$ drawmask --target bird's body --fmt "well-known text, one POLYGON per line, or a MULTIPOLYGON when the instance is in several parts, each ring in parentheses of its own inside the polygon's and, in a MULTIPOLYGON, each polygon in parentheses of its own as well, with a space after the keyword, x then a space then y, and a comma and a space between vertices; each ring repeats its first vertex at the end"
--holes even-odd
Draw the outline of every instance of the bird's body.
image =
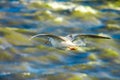
POLYGON ((86 46, 86 42, 85 44, 84 41, 80 40, 85 37, 96 38, 110 39, 110 37, 101 36, 95 35, 91 34, 93 35, 88 34, 90 35, 86 34, 79 34, 73 35, 73 34, 65 36, 66 37, 62 36, 58 36, 50 34, 39 34, 32 36, 30 39, 30 40, 34 38, 39 36, 40 37, 48 37, 50 42, 51 42, 51 43, 53 47, 62 49, 67 48, 71 50, 75 50, 77 48, 75 47, 86 46))
POLYGON ((62 42, 52 39, 51 37, 50 41, 51 39, 51 45, 52 43, 53 47, 60 48, 65 48, 69 46, 75 46, 75 44, 73 44, 70 40, 66 39, 66 41, 60 41, 62 42))

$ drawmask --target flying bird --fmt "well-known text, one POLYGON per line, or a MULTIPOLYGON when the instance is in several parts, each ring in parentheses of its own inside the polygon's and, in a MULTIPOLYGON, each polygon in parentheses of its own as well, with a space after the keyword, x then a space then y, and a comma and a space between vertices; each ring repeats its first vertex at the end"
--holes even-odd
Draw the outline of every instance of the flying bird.
POLYGON ((52 45, 53 47, 61 49, 68 48, 70 50, 76 50, 78 46, 79 47, 86 46, 86 43, 84 42, 84 38, 91 38, 106 39, 111 39, 111 37, 105 36, 96 35, 92 34, 72 34, 65 36, 59 36, 51 34, 38 34, 33 36, 28 40, 30 40, 37 37, 42 37, 40 38, 44 37, 48 38, 48 40, 52 45))

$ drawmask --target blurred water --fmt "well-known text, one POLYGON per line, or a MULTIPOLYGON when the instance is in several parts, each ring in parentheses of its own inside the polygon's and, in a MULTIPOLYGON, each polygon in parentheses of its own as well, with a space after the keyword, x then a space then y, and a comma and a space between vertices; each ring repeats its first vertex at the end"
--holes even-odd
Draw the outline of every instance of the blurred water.
POLYGON ((18 1, 14 0, 1 0, 0 3, 0 60, 0 80, 119 80, 120 78, 120 44, 120 14, 119 16, 120 10, 119 1, 83 1, 77 1, 57 0, 53 1, 45 0, 46 1, 38 0, 22 0, 18 1), (49 33, 53 34, 66 36, 68 34, 80 33, 93 34, 98 34, 111 36, 113 39, 108 40, 98 39, 88 39, 88 47, 82 47, 86 49, 86 52, 78 51, 71 51, 61 50, 51 47, 51 45, 44 45, 45 40, 38 38, 32 41, 27 40, 32 36, 39 33, 49 33))

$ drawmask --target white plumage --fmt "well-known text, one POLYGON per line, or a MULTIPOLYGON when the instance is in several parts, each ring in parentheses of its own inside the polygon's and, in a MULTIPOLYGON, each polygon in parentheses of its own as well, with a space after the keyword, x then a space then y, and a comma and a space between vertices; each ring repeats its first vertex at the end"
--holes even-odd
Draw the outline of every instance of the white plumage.
POLYGON ((106 39, 110 39, 110 37, 105 36, 101 36, 90 34, 71 34, 64 37, 65 36, 58 36, 50 34, 39 34, 32 36, 30 39, 30 40, 36 37, 45 37, 49 38, 49 40, 51 43, 53 47, 58 48, 64 49, 65 48, 69 48, 71 50, 75 50, 76 48, 77 47, 86 46, 86 44, 83 39, 88 37, 89 38, 97 38, 106 39))

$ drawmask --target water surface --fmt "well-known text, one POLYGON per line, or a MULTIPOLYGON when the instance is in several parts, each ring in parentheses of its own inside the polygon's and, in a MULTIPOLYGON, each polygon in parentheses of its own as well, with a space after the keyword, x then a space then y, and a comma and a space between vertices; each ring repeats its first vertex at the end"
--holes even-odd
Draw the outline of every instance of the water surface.
POLYGON ((59 0, 53 1, 45 0, 47 1, 37 0, 22 0, 18 1, 12 0, 14 1, 0 1, 0 58, 0 80, 120 80, 120 44, 120 8, 120 4, 119 6, 120 1, 82 1, 75 1, 59 0), (80 47, 86 51, 73 51, 61 50, 51 47, 51 45, 44 45, 45 39, 37 38, 30 41, 29 38, 34 35, 39 33, 48 33, 52 34, 65 36, 68 34, 74 34, 78 33, 93 34, 108 36, 110 36, 113 38, 109 40, 99 39, 88 39, 88 45, 85 47, 80 47))

